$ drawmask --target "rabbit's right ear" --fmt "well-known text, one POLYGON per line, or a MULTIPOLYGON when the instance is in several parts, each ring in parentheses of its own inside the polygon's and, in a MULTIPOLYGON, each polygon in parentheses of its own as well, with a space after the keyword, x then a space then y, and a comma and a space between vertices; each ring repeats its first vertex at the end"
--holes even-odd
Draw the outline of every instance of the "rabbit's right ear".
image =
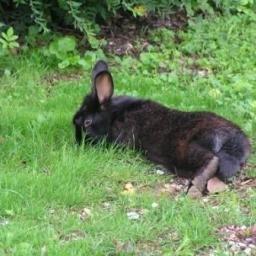
POLYGON ((93 91, 96 93, 99 103, 102 104, 108 101, 109 101, 113 94, 114 89, 113 80, 111 74, 108 69, 107 63, 101 60, 97 62, 92 72, 93 86, 93 91))

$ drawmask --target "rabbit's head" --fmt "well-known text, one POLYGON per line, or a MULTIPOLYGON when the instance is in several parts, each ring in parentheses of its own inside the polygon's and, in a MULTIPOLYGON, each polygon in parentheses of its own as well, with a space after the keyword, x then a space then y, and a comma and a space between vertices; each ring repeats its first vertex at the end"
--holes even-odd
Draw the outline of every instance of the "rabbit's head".
POLYGON ((95 65, 92 72, 92 88, 91 93, 86 96, 80 109, 75 115, 73 121, 76 128, 76 137, 79 143, 82 138, 81 132, 84 131, 86 139, 89 139, 93 141, 97 141, 108 134, 111 122, 111 113, 109 109, 111 104, 111 98, 113 94, 114 89, 112 76, 108 69, 107 64, 103 61, 98 61, 95 65))

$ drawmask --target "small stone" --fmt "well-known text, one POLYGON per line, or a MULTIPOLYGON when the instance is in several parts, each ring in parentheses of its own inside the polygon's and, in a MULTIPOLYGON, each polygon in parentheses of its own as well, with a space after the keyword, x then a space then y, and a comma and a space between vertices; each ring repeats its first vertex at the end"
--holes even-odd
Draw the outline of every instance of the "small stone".
POLYGON ((50 214, 54 214, 55 212, 55 210, 54 209, 50 209, 49 212, 50 214))
POLYGON ((165 172, 159 169, 157 169, 156 172, 157 175, 164 175, 165 172))
POLYGON ((248 243, 252 243, 253 242, 253 238, 249 237, 250 238, 246 238, 245 241, 248 243))
POLYGON ((247 247, 246 244, 240 242, 239 244, 238 242, 238 245, 241 249, 245 249, 247 247))
POLYGON ((0 226, 5 226, 9 224, 9 221, 5 219, 0 219, 0 226))
POLYGON ((151 204, 152 209, 153 208, 156 208, 160 205, 158 203, 154 202, 151 204))
POLYGON ((232 252, 236 252, 237 250, 238 249, 236 245, 232 245, 230 248, 230 249, 232 252))
POLYGON ((141 217, 140 216, 137 212, 128 212, 127 215, 128 219, 131 220, 137 220, 141 217))
POLYGON ((246 248, 243 252, 247 255, 251 255, 251 248, 246 248))

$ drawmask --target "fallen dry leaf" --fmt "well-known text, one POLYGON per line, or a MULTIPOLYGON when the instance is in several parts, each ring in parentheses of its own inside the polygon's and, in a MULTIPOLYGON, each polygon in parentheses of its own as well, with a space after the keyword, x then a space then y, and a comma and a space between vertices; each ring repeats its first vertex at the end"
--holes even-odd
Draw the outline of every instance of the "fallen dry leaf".
POLYGON ((118 255, 122 253, 127 253, 129 254, 134 252, 135 250, 134 244, 133 243, 129 241, 123 242, 116 240, 113 241, 113 242, 115 246, 116 252, 118 255))
POLYGON ((171 194, 171 195, 176 193, 180 191, 180 186, 174 183, 172 184, 167 183, 163 185, 159 190, 160 193, 165 194, 171 194))
POLYGON ((87 208, 83 208, 79 214, 80 221, 81 220, 83 221, 91 217, 92 215, 92 214, 91 210, 87 208))
POLYGON ((242 182, 241 181, 241 185, 243 185, 243 186, 247 184, 252 182, 253 180, 254 179, 249 179, 247 180, 246 180, 242 182))
POLYGON ((216 177, 212 177, 214 178, 209 179, 207 183, 207 189, 210 194, 212 194, 222 192, 226 190, 227 190, 228 186, 226 184, 216 177))
POLYGON ((103 202, 102 206, 104 207, 102 208, 108 210, 111 209, 112 206, 110 202, 103 202))
POLYGON ((243 239, 247 239, 245 238, 251 237, 255 238, 255 244, 256 242, 256 225, 254 225, 245 229, 243 229, 237 232, 237 234, 238 238, 243 239))
POLYGON ((149 241, 138 241, 136 244, 136 251, 134 255, 142 256, 146 256, 155 255, 155 256, 159 255, 163 255, 163 253, 161 249, 161 245, 156 241, 152 241, 148 240, 149 241))
POLYGON ((132 183, 130 182, 126 183, 124 186, 124 190, 120 193, 124 194, 128 194, 129 195, 130 194, 134 194, 135 193, 135 189, 132 183))

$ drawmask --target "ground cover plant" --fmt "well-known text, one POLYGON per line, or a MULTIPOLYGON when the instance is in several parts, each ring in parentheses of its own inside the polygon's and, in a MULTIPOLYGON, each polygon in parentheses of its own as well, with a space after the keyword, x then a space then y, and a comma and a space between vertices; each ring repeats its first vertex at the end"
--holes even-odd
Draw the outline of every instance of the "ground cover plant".
POLYGON ((174 32, 168 29, 153 29, 148 36, 147 47, 137 56, 106 56, 102 51, 90 52, 80 56, 71 38, 65 41, 70 46, 60 53, 55 43, 47 48, 29 51, 17 56, 11 51, 0 58, 0 109, 1 113, 0 136, 0 255, 211 255, 232 255, 236 253, 243 255, 255 255, 256 190, 255 186, 256 166, 256 157, 254 150, 244 173, 223 193, 210 195, 200 200, 191 200, 185 194, 186 181, 176 178, 149 164, 136 152, 101 145, 76 148, 71 120, 83 96, 90 88, 90 69, 97 58, 108 58, 115 81, 117 94, 128 94, 156 100, 168 106, 185 110, 208 110, 213 111, 239 124, 251 139, 253 148, 255 148, 256 132, 256 82, 255 71, 256 63, 255 43, 256 39, 255 22, 249 15, 239 15, 195 20, 186 30, 174 32), (74 55, 78 65, 71 65, 74 55))

